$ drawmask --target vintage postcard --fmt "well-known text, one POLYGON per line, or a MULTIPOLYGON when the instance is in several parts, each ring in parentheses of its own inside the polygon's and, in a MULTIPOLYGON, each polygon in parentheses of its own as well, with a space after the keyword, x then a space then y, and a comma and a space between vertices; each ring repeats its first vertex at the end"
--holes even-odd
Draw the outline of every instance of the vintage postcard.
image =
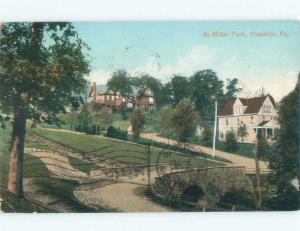
POLYGON ((7 213, 57 213, 111 212, 242 211, 290 211, 299 209, 299 131, 300 21, 277 20, 237 21, 196 21, 60 22, 0 22, 0 211, 7 213))

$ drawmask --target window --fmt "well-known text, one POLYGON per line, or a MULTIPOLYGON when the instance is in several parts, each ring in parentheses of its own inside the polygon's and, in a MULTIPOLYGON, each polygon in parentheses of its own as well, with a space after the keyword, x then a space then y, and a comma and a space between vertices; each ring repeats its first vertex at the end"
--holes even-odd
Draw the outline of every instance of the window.
POLYGON ((251 116, 251 124, 253 124, 253 116, 251 116))
POLYGON ((264 105, 263 108, 263 114, 271 114, 271 106, 269 105, 264 105))
POLYGON ((149 103, 153 103, 154 101, 153 97, 149 97, 149 103))
POLYGON ((228 125, 228 118, 226 118, 226 125, 228 125))

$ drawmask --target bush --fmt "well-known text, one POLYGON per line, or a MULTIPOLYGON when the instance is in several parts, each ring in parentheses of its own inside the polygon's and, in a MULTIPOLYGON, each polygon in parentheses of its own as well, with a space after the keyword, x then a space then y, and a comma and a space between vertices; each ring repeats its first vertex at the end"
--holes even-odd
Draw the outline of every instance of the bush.
POLYGON ((124 140, 128 140, 128 132, 126 131, 124 131, 118 128, 114 128, 113 126, 109 126, 107 129, 107 131, 106 136, 108 137, 124 140))
POLYGON ((135 140, 139 139, 140 135, 140 133, 142 130, 144 126, 146 118, 143 110, 138 108, 138 109, 135 110, 132 115, 131 118, 130 122, 131 122, 133 136, 135 140))
POLYGON ((92 117, 88 109, 87 105, 85 103, 82 108, 80 113, 77 116, 76 121, 78 126, 74 129, 82 132, 90 133, 92 129, 91 130, 92 124, 92 117))
POLYGON ((254 209, 255 207, 255 202, 254 197, 252 193, 244 190, 233 190, 224 194, 221 198, 219 202, 219 206, 222 207, 226 206, 233 205, 237 206, 238 209, 254 209))
POLYGON ((236 136, 233 131, 230 131, 226 133, 225 138, 225 150, 228 151, 234 152, 235 151, 238 149, 237 141, 236 136))
POLYGON ((208 126, 204 126, 203 134, 202 139, 203 142, 205 146, 212 146, 213 136, 213 134, 211 128, 208 126))

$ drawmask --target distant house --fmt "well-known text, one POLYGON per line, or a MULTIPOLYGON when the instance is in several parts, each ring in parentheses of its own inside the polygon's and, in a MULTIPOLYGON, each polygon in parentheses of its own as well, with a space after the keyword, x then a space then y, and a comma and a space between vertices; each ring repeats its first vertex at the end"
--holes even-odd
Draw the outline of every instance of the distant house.
POLYGON ((135 108, 140 107, 146 110, 155 110, 155 98, 154 94, 150 88, 144 90, 140 88, 132 87, 133 94, 127 96, 123 96, 119 91, 115 92, 111 90, 105 85, 98 85, 94 82, 91 87, 89 95, 90 99, 89 102, 94 102, 99 103, 106 106, 110 108, 121 108, 119 107, 135 108))
POLYGON ((252 143, 255 143, 257 139, 256 139, 258 132, 265 136, 267 139, 271 139, 274 135, 274 129, 278 128, 277 121, 277 115, 276 104, 273 97, 269 94, 264 96, 248 98, 237 98, 230 100, 226 102, 218 117, 219 131, 219 140, 225 140, 225 136, 228 131, 232 131, 236 134, 240 141, 252 143), (245 127, 246 132, 247 134, 244 138, 240 137, 239 132, 239 127, 245 127))

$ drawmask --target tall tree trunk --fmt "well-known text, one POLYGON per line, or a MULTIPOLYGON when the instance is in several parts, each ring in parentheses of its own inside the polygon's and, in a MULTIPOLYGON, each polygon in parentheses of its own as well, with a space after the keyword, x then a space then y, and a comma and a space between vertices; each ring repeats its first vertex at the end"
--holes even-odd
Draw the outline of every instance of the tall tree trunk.
POLYGON ((23 111, 19 111, 15 113, 14 117, 12 134, 10 154, 9 164, 8 183, 8 191, 9 191, 19 196, 23 196, 23 171, 24 149, 24 145, 26 129, 26 118, 25 113, 21 112, 23 111))

